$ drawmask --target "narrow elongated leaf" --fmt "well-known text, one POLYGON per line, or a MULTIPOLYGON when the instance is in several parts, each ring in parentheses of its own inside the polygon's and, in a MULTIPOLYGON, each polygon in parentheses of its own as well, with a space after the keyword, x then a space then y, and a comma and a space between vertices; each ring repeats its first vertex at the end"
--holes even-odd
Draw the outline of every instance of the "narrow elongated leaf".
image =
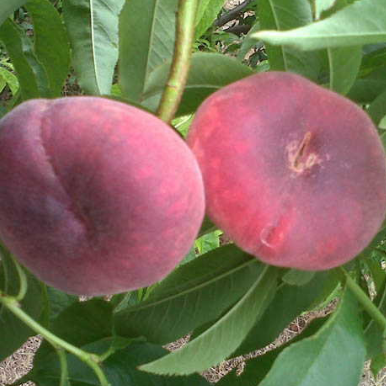
MULTIPOLYGON (((290 30, 312 22, 312 18, 311 6, 308 0, 299 0, 295 1, 281 0, 263 0, 259 2, 259 11, 261 30, 273 29, 281 31, 290 30)), ((271 69, 274 70, 295 72, 311 79, 316 80, 318 75, 320 65, 317 53, 303 53, 295 51, 292 48, 272 46, 268 44, 266 48, 271 69)), ((253 38, 257 34, 251 34, 253 38)))
POLYGON ((95 95, 110 94, 114 72, 118 57, 118 17, 125 0, 67 0, 63 2, 63 11, 64 19, 73 52, 73 65, 78 77, 80 85, 86 93, 95 95))
MULTIPOLYGON (((192 55, 191 67, 187 82, 177 115, 178 116, 186 115, 195 111, 205 98, 222 87, 245 77, 254 74, 251 69, 234 58, 218 54, 200 53, 196 53, 192 55)), ((148 82, 144 96, 144 106, 155 112, 162 94, 163 86, 167 79, 170 64, 166 64, 156 69, 152 74, 148 82)))
POLYGON ((358 306, 352 294, 347 289, 342 297, 341 303, 335 313, 315 335, 291 345, 280 354, 266 377, 259 385, 264 386, 277 386, 285 380, 286 386, 327 386, 331 385, 348 386, 354 386, 359 384, 360 379, 365 359, 365 346, 358 306))
MULTIPOLYGON (((362 46, 353 46, 351 47, 327 48, 327 50, 319 51, 323 58, 322 65, 322 73, 319 79, 320 83, 325 83, 329 82, 330 89, 335 91, 344 95, 350 90, 358 75, 361 63, 362 55, 362 46), (325 80, 325 72, 327 76, 325 80)), ((348 0, 340 0, 332 3, 323 0, 315 2, 315 13, 320 5, 322 13, 321 17, 324 18, 328 17, 349 5, 348 0)))
POLYGON ((382 42, 386 41, 386 4, 384 0, 362 0, 355 2, 325 19, 316 23, 286 31, 260 31, 253 35, 257 39, 261 39, 270 44, 277 45, 289 45, 302 50, 313 50, 325 48, 354 46, 382 42))
POLYGON ((54 6, 47 0, 28 0, 26 6, 33 20, 34 30, 35 51, 39 60, 43 65, 47 73, 51 95, 54 97, 60 97, 63 85, 68 73, 70 62, 70 49, 67 34, 59 14, 54 6))
MULTIPOLYGON (((120 49, 119 62, 119 83, 124 97, 139 102, 143 101, 143 94, 150 75, 152 71, 172 58, 174 50, 175 35, 176 15, 178 0, 131 0, 126 2, 120 17, 120 36, 119 45, 120 49)), ((167 67, 167 73, 169 73, 170 62, 167 67)))
POLYGON ((210 27, 212 26, 222 8, 224 4, 224 0, 201 0, 198 7, 196 23, 196 29, 195 34, 197 38, 201 37, 206 31, 210 27))
POLYGON ((279 354, 290 345, 296 342, 311 336, 317 332, 326 322, 326 318, 314 320, 308 325, 304 331, 293 339, 289 341, 277 348, 261 356, 256 357, 247 361, 244 370, 240 376, 237 375, 235 370, 234 370, 219 381, 216 386, 256 386, 262 381, 269 371, 279 354))
POLYGON ((171 374, 184 375, 204 370, 219 363, 235 351, 250 330, 256 320, 261 317, 272 298, 276 287, 276 281, 278 272, 277 268, 266 266, 261 274, 256 281, 239 301, 232 306, 218 321, 202 334, 183 347, 160 359, 142 366, 139 368, 145 371, 158 374, 171 374))
POLYGON ((50 93, 47 74, 45 69, 38 60, 34 52, 31 40, 27 37, 22 29, 9 19, 4 22, 0 29, 0 39, 4 44, 17 74, 21 89, 22 99, 24 100, 41 97, 50 97, 50 93))
POLYGON ((358 74, 362 58, 362 46, 353 46, 355 47, 328 48, 328 54, 330 69, 330 89, 344 95, 350 90, 356 79, 358 74))
POLYGON ((201 256, 177 269, 156 287, 150 294, 146 301, 117 313, 115 317, 115 328, 118 335, 125 337, 145 336, 150 341, 163 344, 168 343, 188 333, 198 326, 216 318, 241 297, 256 280, 263 268, 262 264, 233 245, 226 245, 201 256))
POLYGON ((298 316, 309 308, 324 292, 327 287, 332 289, 336 286, 336 281, 335 277, 327 272, 318 272, 307 284, 300 286, 295 286, 284 284, 280 285, 272 301, 261 319, 256 322, 241 345, 236 351, 234 355, 242 355, 263 347, 273 342, 290 322, 291 322, 298 316))
POLYGON ((27 0, 6 0, 0 2, 0 27, 6 19, 15 11, 26 3, 27 0))

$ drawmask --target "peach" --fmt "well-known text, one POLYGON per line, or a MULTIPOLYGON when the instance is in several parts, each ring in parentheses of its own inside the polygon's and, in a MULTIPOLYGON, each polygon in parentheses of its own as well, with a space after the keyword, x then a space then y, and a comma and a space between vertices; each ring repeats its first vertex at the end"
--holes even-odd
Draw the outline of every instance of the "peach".
POLYGON ((216 225, 223 229, 241 248, 269 264, 306 270, 323 270, 338 266, 352 259, 366 247, 380 228, 386 212, 386 163, 384 150, 375 128, 366 113, 350 101, 299 76, 291 73, 270 72, 251 76, 227 86, 213 94, 200 106, 191 127, 188 142, 197 158, 203 174, 208 214, 216 225))
POLYGON ((68 293, 88 295, 113 294, 150 285, 166 276, 189 251, 199 230, 204 214, 204 195, 202 177, 194 156, 184 141, 168 126, 153 115, 126 104, 98 97, 68 97, 54 100, 31 100, 17 107, 0 121, 0 237, 19 261, 44 282, 68 293))

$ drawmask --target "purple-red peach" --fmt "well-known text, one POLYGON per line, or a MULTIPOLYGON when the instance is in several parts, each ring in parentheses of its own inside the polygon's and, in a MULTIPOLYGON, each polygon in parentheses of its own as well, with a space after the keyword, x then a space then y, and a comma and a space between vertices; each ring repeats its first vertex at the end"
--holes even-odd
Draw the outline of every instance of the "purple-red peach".
POLYGON ((196 237, 204 215, 204 193, 201 173, 192 152, 180 137, 168 126, 153 115, 123 103, 96 97, 69 97, 53 100, 31 100, 18 106, 0 121, 0 237, 18 260, 44 282, 68 293, 87 295, 112 294, 150 285, 166 276, 188 252, 196 237))
POLYGON ((243 249, 269 264, 306 270, 324 270, 341 265, 357 256, 369 243, 380 228, 386 214, 386 162, 384 150, 375 128, 366 113, 351 101, 292 73, 270 72, 251 76, 227 86, 211 95, 199 108, 188 135, 188 142, 196 156, 203 174, 208 215, 222 229, 243 249))

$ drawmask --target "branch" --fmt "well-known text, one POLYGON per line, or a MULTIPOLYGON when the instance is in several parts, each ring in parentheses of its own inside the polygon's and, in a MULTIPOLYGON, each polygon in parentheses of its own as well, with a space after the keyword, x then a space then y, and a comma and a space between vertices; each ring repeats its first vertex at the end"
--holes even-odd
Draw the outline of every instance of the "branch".
POLYGON ((238 36, 239 36, 242 34, 247 34, 251 28, 251 26, 242 24, 243 25, 236 25, 231 27, 224 30, 224 32, 232 33, 238 36))
POLYGON ((216 20, 214 24, 216 27, 220 27, 224 25, 230 21, 236 19, 247 7, 253 0, 245 0, 245 1, 221 16, 216 20))
POLYGON ((157 113, 160 119, 167 123, 171 122, 177 110, 182 97, 183 92, 187 79, 188 73, 190 66, 190 61, 194 39, 194 30, 196 13, 198 0, 180 0, 178 10, 176 39, 173 60, 169 76, 157 113))

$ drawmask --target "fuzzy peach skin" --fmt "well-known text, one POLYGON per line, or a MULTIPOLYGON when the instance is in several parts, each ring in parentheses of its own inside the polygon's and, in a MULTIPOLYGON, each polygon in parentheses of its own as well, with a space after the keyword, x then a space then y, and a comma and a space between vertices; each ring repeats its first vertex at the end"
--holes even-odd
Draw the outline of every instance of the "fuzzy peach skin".
POLYGON ((154 116, 137 108, 116 101, 95 97, 70 97, 53 100, 33 100, 23 103, 0 120, 0 237, 18 260, 44 282, 68 293, 87 295, 113 294, 150 285, 166 276, 188 252, 196 237, 204 215, 204 195, 202 177, 193 154, 185 143, 170 127, 154 116))
POLYGON ((228 86, 211 95, 199 108, 188 135, 188 142, 196 156, 203 174, 208 214, 215 223, 222 229, 243 249, 269 264, 306 270, 323 270, 338 266, 352 259, 366 247, 380 228, 386 213, 386 163, 384 150, 375 128, 366 113, 349 100, 292 73, 270 72, 251 76, 228 86))

